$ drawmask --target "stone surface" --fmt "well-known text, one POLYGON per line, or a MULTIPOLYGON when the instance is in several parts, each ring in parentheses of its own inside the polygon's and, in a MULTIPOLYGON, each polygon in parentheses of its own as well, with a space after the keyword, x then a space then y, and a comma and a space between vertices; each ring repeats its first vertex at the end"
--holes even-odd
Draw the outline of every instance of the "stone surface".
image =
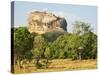
POLYGON ((33 13, 32 11, 29 15, 28 22, 28 29, 30 33, 34 33, 34 32, 39 34, 43 34, 47 32, 56 31, 67 31, 67 23, 65 19, 66 18, 59 17, 54 15, 54 14, 47 12, 43 11, 45 12, 35 11, 33 13))

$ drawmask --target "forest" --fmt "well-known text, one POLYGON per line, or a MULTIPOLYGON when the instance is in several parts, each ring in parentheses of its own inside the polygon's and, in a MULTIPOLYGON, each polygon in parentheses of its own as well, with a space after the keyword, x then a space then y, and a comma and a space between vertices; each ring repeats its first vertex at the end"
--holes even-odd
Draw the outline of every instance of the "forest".
MULTIPOLYGON (((13 49, 14 53, 13 57, 14 63, 13 65, 17 65, 20 69, 24 69, 26 67, 25 64, 33 64, 34 65, 36 69, 47 69, 51 66, 49 65, 55 62, 52 61, 57 60, 64 60, 69 59, 73 61, 77 61, 77 60, 81 61, 86 60, 92 60, 90 59, 96 60, 97 58, 97 34, 93 32, 93 29, 92 29, 90 24, 83 22, 79 21, 75 21, 77 22, 73 23, 73 29, 72 33, 66 32, 48 32, 44 34, 38 34, 34 33, 30 34, 27 28, 28 27, 16 27, 11 29, 11 36, 13 36, 13 46, 12 51, 13 49)), ((53 66, 55 67, 54 64, 53 66)), ((31 66, 33 65, 29 65, 31 66)), ((74 66, 74 63, 73 64, 74 66)))

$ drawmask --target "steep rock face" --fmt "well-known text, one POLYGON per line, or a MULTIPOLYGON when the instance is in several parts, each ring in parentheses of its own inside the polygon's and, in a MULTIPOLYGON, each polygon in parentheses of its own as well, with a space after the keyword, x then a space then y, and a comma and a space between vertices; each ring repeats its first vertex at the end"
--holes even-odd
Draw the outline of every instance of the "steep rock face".
POLYGON ((34 33, 33 32, 40 34, 43 34, 47 32, 56 31, 63 31, 61 32, 66 31, 67 31, 67 23, 65 19, 65 18, 58 17, 51 13, 36 11, 35 12, 31 12, 29 15, 28 22, 28 29, 30 33, 34 33))

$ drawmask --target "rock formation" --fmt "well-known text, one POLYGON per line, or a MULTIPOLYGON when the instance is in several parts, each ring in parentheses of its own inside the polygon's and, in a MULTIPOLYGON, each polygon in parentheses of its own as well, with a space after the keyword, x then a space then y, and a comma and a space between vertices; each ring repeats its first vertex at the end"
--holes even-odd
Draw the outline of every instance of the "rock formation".
POLYGON ((34 32, 39 34, 43 34, 47 32, 56 31, 67 31, 67 23, 65 19, 66 18, 62 18, 54 15, 54 14, 46 12, 34 11, 35 12, 31 12, 29 15, 28 22, 28 29, 30 33, 34 33, 34 32))

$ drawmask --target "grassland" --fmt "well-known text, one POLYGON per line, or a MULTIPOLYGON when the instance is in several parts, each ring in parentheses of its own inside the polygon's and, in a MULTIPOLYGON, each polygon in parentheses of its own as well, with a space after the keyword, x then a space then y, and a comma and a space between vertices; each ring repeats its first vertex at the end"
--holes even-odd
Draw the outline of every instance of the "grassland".
POLYGON ((51 61, 53 62, 47 67, 49 68, 43 69, 37 69, 34 64, 30 63, 31 64, 25 64, 25 67, 23 68, 18 67, 20 66, 14 65, 15 67, 14 66, 15 73, 26 73, 39 72, 46 72, 50 71, 48 72, 57 71, 62 71, 75 70, 83 70, 92 69, 96 69, 97 67, 97 65, 96 60, 90 59, 92 60, 88 59, 90 60, 78 60, 64 59, 55 59, 51 61))

